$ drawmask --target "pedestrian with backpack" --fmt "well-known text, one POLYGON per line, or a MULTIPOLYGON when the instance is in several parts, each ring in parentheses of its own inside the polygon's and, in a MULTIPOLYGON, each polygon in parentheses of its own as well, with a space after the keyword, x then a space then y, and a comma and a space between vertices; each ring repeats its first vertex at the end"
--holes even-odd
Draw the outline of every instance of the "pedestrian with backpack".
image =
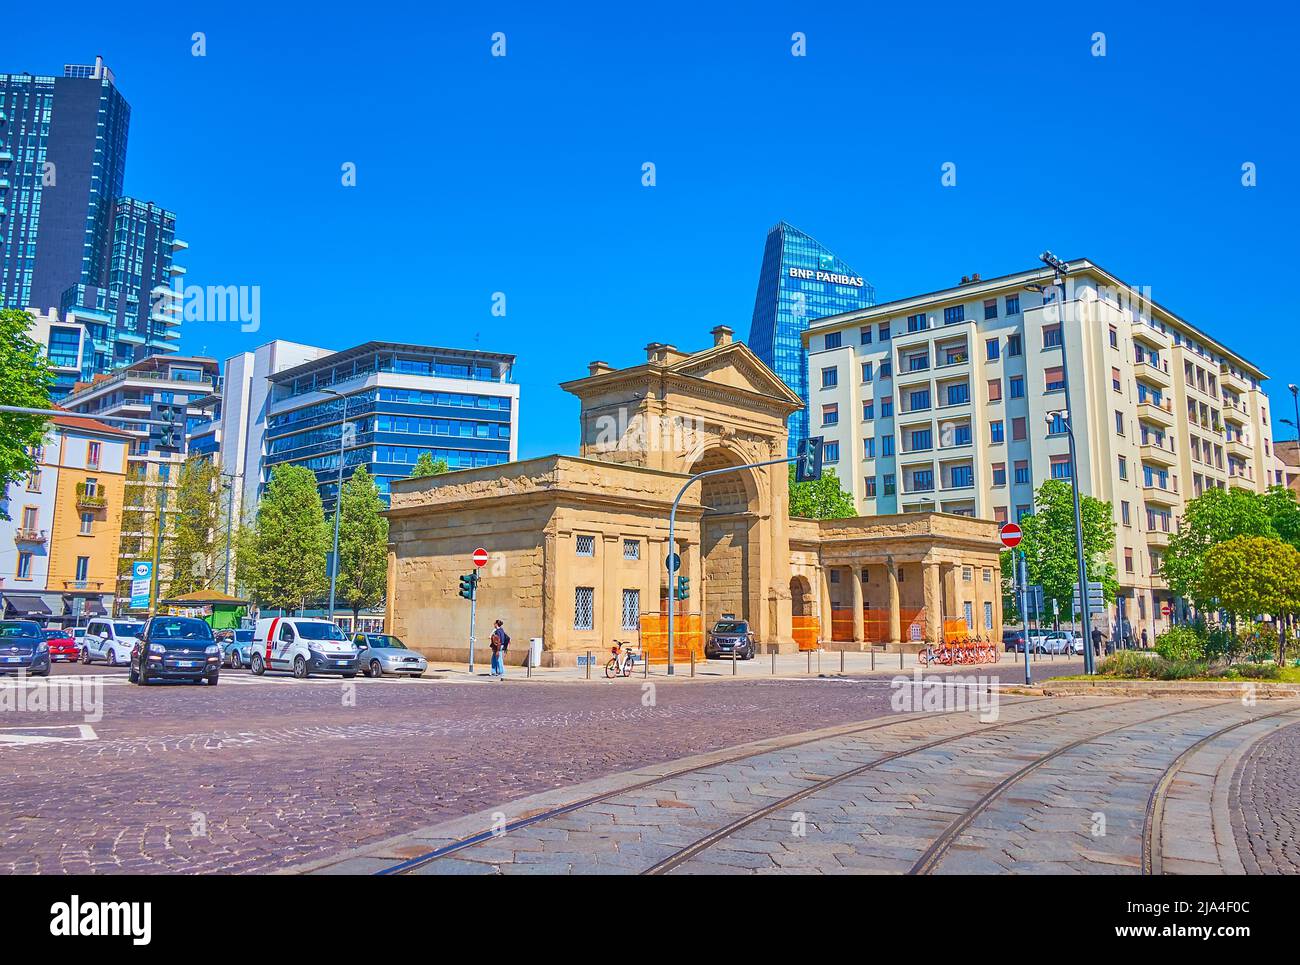
POLYGON ((496 619, 490 643, 492 651, 491 675, 504 679, 505 673, 505 660, 510 638, 504 629, 502 620, 496 619))

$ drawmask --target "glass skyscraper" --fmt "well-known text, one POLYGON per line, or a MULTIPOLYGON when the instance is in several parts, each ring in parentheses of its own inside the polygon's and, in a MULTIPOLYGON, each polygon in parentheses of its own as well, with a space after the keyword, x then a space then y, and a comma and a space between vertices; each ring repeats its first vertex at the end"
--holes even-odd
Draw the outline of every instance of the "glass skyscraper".
POLYGON ((49 338, 64 360, 80 358, 80 372, 66 372, 54 389, 60 395, 78 376, 83 379, 152 355, 176 351, 178 333, 170 302, 154 294, 182 270, 172 266, 172 254, 185 245, 174 238, 175 216, 161 207, 122 196, 131 108, 116 87, 112 73, 98 57, 94 65, 66 65, 62 77, 27 74, 0 74, 0 307, 60 313, 49 338))
POLYGON ((767 235, 748 342, 749 348, 804 400, 804 409, 789 416, 789 454, 794 456, 799 440, 808 435, 808 407, 807 362, 801 338, 810 320, 875 305, 875 290, 864 278, 813 238, 785 222, 779 222, 767 235))

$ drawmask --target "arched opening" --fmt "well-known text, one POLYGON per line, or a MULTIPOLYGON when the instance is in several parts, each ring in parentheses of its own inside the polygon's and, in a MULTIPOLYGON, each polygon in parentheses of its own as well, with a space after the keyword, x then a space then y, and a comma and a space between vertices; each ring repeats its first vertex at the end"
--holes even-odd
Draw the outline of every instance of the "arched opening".
MULTIPOLYGON (((703 614, 706 627, 728 614, 734 619, 751 621, 757 618, 759 601, 754 597, 760 584, 759 557, 757 547, 752 545, 758 523, 756 509, 757 496, 750 470, 735 471, 701 480, 701 501, 705 511, 701 524, 701 558, 703 574, 703 614)), ((704 453, 690 470, 692 474, 742 464, 724 449, 713 449, 704 453)))
POLYGON ((790 589, 792 608, 792 616, 800 617, 814 615, 815 611, 810 581, 805 576, 795 575, 790 582, 790 589))

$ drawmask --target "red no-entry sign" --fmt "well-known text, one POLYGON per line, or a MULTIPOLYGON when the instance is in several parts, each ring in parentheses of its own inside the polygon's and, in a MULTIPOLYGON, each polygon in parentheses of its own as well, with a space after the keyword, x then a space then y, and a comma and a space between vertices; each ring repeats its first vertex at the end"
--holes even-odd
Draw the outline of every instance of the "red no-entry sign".
POLYGON ((1021 543, 1023 535, 1021 527, 1015 523, 1008 522, 1002 525, 999 533, 1002 544, 1009 549, 1013 549, 1021 543))
POLYGON ((472 557, 474 565, 478 567, 482 567, 486 565, 489 558, 488 551, 481 547, 474 550, 472 557))
POLYGON ((1170 604, 1164 604, 1161 609, 1162 614, 1167 617, 1172 615, 1173 609, 1170 604))

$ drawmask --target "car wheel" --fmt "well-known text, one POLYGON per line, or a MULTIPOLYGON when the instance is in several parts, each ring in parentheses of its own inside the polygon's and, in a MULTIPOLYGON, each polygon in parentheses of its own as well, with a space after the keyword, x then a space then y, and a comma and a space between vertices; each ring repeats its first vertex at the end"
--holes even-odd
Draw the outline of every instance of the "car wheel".
POLYGON ((141 686, 147 686, 149 682, 147 674, 147 668, 142 663, 140 670, 138 684, 141 686))
POLYGON ((251 672, 255 675, 263 675, 266 669, 261 654, 256 652, 251 654, 250 665, 251 672))
POLYGON ((342 675, 343 679, 353 679, 358 675, 355 673, 344 673, 342 675))
POLYGON ((368 676, 372 678, 380 678, 383 674, 382 667, 379 661, 377 659, 371 661, 368 668, 368 676))
POLYGON ((230 665, 232 669, 242 669, 242 660, 238 650, 232 650, 230 653, 230 665))
POLYGON ((293 667, 293 676, 298 679, 306 679, 309 675, 305 659, 301 656, 297 656, 294 660, 293 667))
POLYGON ((83 646, 80 653, 80 662, 84 665, 90 665, 90 656, 87 648, 83 646))
POLYGON ((132 684, 139 684, 139 675, 133 662, 128 665, 128 681, 132 684))
POLYGON ((117 667, 117 655, 115 649, 109 649, 107 656, 107 662, 110 667, 117 667))
POLYGON ((207 684, 213 686, 217 685, 219 680, 219 673, 213 673, 206 678, 207 684))

